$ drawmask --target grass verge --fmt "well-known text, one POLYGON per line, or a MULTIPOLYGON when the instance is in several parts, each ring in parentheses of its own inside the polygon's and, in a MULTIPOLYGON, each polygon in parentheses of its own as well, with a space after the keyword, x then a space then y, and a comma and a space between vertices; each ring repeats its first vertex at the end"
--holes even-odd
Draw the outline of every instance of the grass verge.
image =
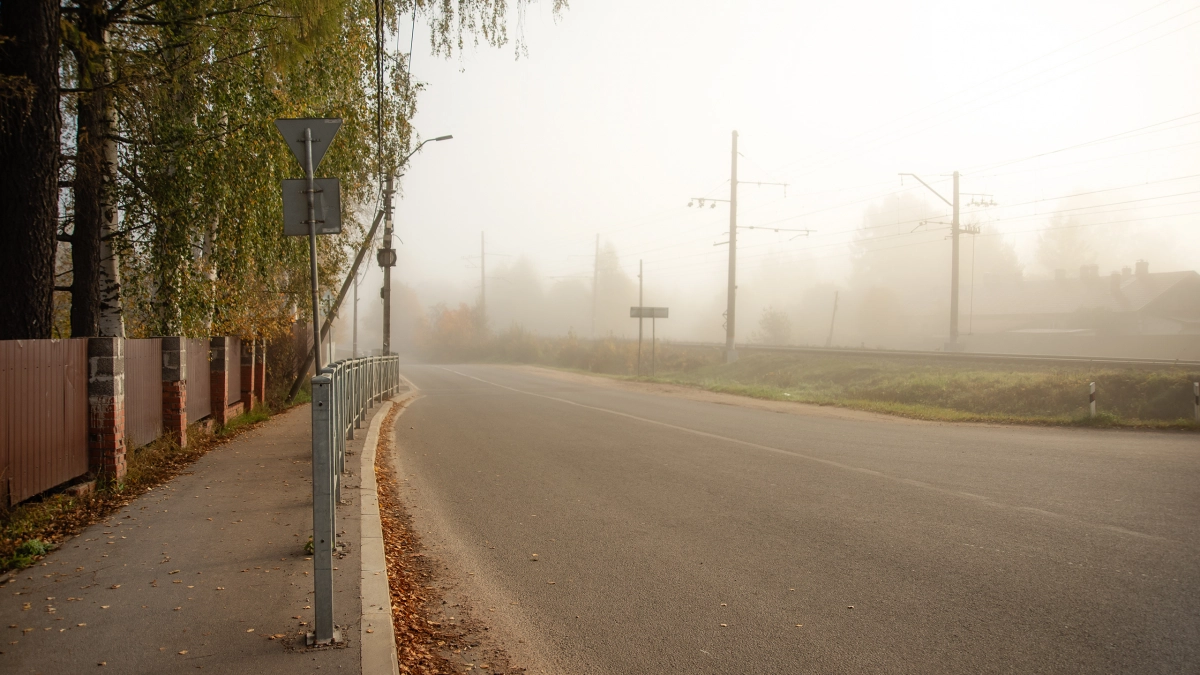
POLYGON ((273 412, 263 405, 230 420, 226 425, 211 432, 198 423, 188 429, 188 445, 184 449, 165 437, 127 454, 127 474, 122 482, 98 480, 92 492, 78 496, 61 492, 44 494, 0 513, 0 573, 23 569, 35 563, 48 552, 94 523, 108 516, 138 496, 180 474, 193 462, 214 448, 268 419, 273 412))
POLYGON ((688 370, 676 370, 640 379, 763 399, 841 407, 936 421, 1095 427, 1200 430, 1200 424, 1191 418, 1191 381, 1195 376, 1176 368, 1144 369, 1083 364, 1075 366, 1030 364, 948 363, 936 360, 892 359, 876 356, 752 353, 732 364, 711 364, 688 370), (1093 418, 1087 413, 1089 383, 1097 382, 1099 413, 1093 418))

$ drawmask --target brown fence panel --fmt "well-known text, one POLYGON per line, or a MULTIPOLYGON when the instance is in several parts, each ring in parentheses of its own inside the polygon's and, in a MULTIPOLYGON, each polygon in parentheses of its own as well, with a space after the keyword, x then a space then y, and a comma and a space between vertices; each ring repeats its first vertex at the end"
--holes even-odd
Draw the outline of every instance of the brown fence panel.
POLYGON ((87 386, 88 376, 87 339, 0 341, 0 498, 14 504, 88 472, 88 407, 87 386))
POLYGON ((187 420, 189 424, 193 423, 211 414, 211 403, 210 394, 211 390, 209 350, 210 344, 208 339, 187 339, 186 400, 187 420))
POLYGON ((145 339, 126 339, 125 344, 125 426, 127 446, 132 449, 151 443, 163 433, 162 404, 162 359, 161 338, 145 339))
POLYGON ((241 386, 241 340, 237 338, 230 338, 227 344, 226 360, 227 378, 227 404, 232 405, 242 399, 241 386))

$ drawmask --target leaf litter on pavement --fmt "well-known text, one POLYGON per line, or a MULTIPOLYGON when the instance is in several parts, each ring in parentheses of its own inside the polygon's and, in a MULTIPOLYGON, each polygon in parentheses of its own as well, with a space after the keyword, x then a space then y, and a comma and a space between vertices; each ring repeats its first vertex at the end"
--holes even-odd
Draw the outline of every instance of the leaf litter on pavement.
MULTIPOLYGON (((451 625, 435 609, 445 603, 437 589, 436 561, 420 551, 420 540, 402 503, 395 474, 388 460, 394 421, 403 405, 394 405, 383 421, 376 454, 375 470, 391 601, 392 615, 400 673, 416 675, 446 675, 476 670, 498 674, 524 672, 523 668, 511 666, 507 655, 502 649, 482 645, 487 627, 477 620, 458 615, 458 623, 451 625)), ((465 608, 459 608, 459 614, 466 614, 465 608)))

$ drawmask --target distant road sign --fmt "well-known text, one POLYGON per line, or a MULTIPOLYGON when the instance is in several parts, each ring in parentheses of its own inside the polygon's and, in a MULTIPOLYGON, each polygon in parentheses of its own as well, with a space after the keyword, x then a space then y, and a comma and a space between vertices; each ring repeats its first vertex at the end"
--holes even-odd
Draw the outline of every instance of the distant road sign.
MULTIPOLYGON (((285 236, 309 236, 308 221, 307 183, 307 179, 286 179, 282 181, 284 230, 285 236)), ((316 190, 315 199, 316 234, 337 234, 341 232, 340 212, 340 181, 336 178, 316 178, 313 183, 316 190)))
POLYGON ((278 119, 274 122, 296 157, 302 169, 306 169, 305 144, 304 132, 306 128, 312 129, 312 151, 313 171, 315 172, 334 137, 342 124, 342 120, 338 118, 305 118, 301 119, 278 119))
POLYGON ((668 318, 668 308, 664 307, 635 307, 630 307, 630 318, 668 318))

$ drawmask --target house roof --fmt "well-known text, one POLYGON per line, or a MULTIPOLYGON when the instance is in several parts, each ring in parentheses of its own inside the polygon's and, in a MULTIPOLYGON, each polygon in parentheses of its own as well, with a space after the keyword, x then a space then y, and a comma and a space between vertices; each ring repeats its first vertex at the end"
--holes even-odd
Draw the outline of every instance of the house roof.
POLYGON ((1122 275, 1116 277, 1102 276, 1088 278, 1044 279, 1022 279, 976 286, 974 290, 974 316, 1058 315, 1084 311, 1139 312, 1183 283, 1196 283, 1200 276, 1196 271, 1181 271, 1122 275))

